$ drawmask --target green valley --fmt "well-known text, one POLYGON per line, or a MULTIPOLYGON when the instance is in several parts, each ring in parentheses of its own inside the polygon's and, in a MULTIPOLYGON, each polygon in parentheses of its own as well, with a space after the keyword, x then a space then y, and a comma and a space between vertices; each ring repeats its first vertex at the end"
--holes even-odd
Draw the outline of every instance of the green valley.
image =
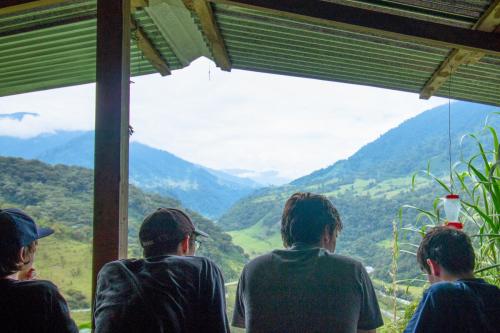
MULTIPOLYGON (((447 134, 448 110, 446 105, 425 112, 403 123, 362 148, 351 157, 298 179, 287 185, 257 190, 251 195, 238 201, 218 222, 233 238, 234 242, 242 247, 252 257, 277 247, 282 247, 281 242, 279 222, 284 203, 291 194, 298 191, 306 191, 324 194, 329 197, 338 209, 345 226, 338 241, 337 252, 358 258, 366 265, 374 268, 373 277, 386 282, 391 280, 389 272, 392 259, 392 243, 393 221, 400 225, 415 225, 417 210, 404 209, 399 220, 399 209, 407 204, 431 210, 435 199, 447 193, 428 178, 419 176, 413 183, 413 174, 421 170, 430 170, 447 182, 448 166, 447 134)), ((475 133, 481 138, 486 122, 494 128, 500 128, 500 118, 493 113, 499 109, 487 106, 463 102, 457 102, 453 104, 452 133, 452 157, 454 162, 466 160, 474 154, 475 139, 465 136, 469 133, 475 133)), ((419 279, 421 274, 414 263, 415 258, 408 253, 401 253, 398 278, 403 279, 419 279)), ((405 233, 400 236, 402 242, 418 241, 417 234, 405 233)))
MULTIPOLYGON (((0 208, 16 207, 24 210, 34 217, 40 225, 52 227, 56 235, 40 240, 35 267, 40 278, 53 281, 62 291, 72 309, 86 309, 90 308, 91 290, 91 265, 92 177, 92 170, 61 165, 51 166, 38 161, 0 157, 0 208)), ((211 235, 210 239, 205 241, 199 253, 211 258, 222 268, 225 278, 229 281, 236 280, 243 265, 248 259, 241 248, 233 244, 230 237, 211 221, 192 211, 186 210, 196 225, 211 235)), ((141 256, 137 235, 140 222, 145 215, 157 208, 163 206, 182 208, 177 200, 143 192, 134 186, 130 186, 129 219, 129 256, 134 257, 141 256)), ((76 317, 88 322, 89 312, 77 312, 76 317)))

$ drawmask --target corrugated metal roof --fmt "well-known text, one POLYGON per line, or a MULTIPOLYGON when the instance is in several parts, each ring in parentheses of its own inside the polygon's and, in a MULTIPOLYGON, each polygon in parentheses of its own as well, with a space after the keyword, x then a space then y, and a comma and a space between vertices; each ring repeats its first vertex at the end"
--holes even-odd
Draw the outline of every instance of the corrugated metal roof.
MULTIPOLYGON (((397 41, 392 39, 344 31, 331 27, 293 20, 246 8, 222 4, 217 4, 214 8, 215 15, 234 68, 305 77, 349 83, 360 84, 419 93, 438 66, 445 60, 451 50, 425 46, 414 43, 397 41)), ((452 97, 500 105, 500 99, 498 95, 499 65, 500 58, 486 57, 476 65, 467 67, 458 72, 452 86, 452 97), (483 88, 485 79, 491 84, 483 88)), ((437 94, 448 96, 448 89, 444 86, 437 94)))
MULTIPOLYGON (((71 85, 95 82, 96 26, 96 2, 85 0, 52 7, 38 11, 0 17, 0 96, 71 85)), ((179 61, 150 18, 145 11, 137 11, 132 15, 172 70, 182 67, 179 61)), ((131 44, 131 72, 132 76, 155 73, 156 71, 144 57, 132 39, 131 44)))
MULTIPOLYGON (((434 72, 452 50, 347 31, 320 24, 274 16, 268 12, 219 3, 212 4, 217 24, 222 34, 233 68, 359 84, 419 93, 434 72)), ((0 96, 43 89, 91 82, 95 81, 96 0, 75 0, 42 10, 32 11, 6 16, 0 16, 0 96)), ((325 0, 343 4, 467 28, 474 25, 492 1, 485 0, 325 0)), ((455 98, 500 105, 500 57, 486 55, 477 64, 460 67, 452 78, 451 95, 455 98)), ((154 22, 146 11, 136 11, 133 16, 171 69, 182 68, 181 63, 156 25, 161 18, 156 15, 154 22)), ((141 75, 156 72, 132 40, 131 49, 131 75, 141 75)), ((440 96, 448 96, 449 86, 445 84, 436 94, 440 96)), ((198 33, 202 31, 198 18, 194 14, 194 20, 181 23, 198 25, 198 33)), ((169 24, 180 24, 180 21, 165 20, 161 22, 163 29, 167 29, 169 24)), ((148 8, 149 12, 156 10, 153 6, 148 8)), ((164 0, 170 4, 176 1, 164 0)))
POLYGON ((403 16, 461 27, 468 28, 472 26, 480 17, 492 2, 488 0, 325 0, 329 2, 344 4, 357 7, 403 16))

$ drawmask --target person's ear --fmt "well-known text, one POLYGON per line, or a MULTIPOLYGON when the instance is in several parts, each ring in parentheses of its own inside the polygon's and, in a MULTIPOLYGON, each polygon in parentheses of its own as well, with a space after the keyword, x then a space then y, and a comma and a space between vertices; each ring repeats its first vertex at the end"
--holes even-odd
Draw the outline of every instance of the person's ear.
POLYGON ((441 275, 441 266, 435 261, 431 259, 426 259, 426 261, 430 269, 430 275, 438 277, 442 276, 441 275))
POLYGON ((18 255, 18 262, 23 262, 21 263, 26 264, 27 258, 27 254, 26 247, 23 247, 19 250, 18 255))
POLYGON ((325 226, 324 228, 323 235, 323 243, 326 244, 330 244, 332 240, 335 236, 335 231, 331 232, 331 228, 329 226, 325 226))
POLYGON ((181 249, 182 255, 187 255, 185 254, 189 253, 190 247, 190 236, 188 235, 182 240, 181 245, 181 249))

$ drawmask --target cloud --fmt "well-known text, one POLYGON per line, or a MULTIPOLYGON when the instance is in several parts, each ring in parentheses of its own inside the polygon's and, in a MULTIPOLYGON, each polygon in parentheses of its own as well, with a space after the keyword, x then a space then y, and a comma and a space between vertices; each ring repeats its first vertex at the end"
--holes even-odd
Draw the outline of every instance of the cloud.
POLYGON ((21 120, 13 119, 9 117, 4 117, 0 118, 0 135, 14 136, 25 138, 33 137, 43 133, 49 133, 59 130, 86 130, 93 129, 94 125, 95 95, 95 85, 85 85, 17 95, 0 98, 0 114, 17 113, 21 112, 26 114, 21 120))
POLYGON ((40 114, 29 112, 15 112, 17 113, 0 114, 0 119, 7 119, 16 120, 20 122, 21 121, 25 118, 23 117, 29 116, 38 117, 39 115, 40 114))
MULTIPOLYGON (((445 99, 435 98, 425 101, 419 99, 418 95, 369 87, 235 70, 229 73, 220 71, 207 59, 199 59, 187 68, 175 71, 171 76, 163 77, 152 75, 134 78, 135 83, 131 85, 131 123, 135 131, 132 139, 169 151, 190 161, 216 169, 279 170, 284 177, 297 177, 327 166, 338 160, 349 156, 362 146, 407 119, 435 106, 445 103, 445 99)), ((5 119, 0 119, 0 135, 30 136, 59 129, 74 130, 88 130, 94 127, 94 85, 81 86, 0 98, 0 112, 15 112, 27 110, 41 114, 37 119, 26 117, 12 129, 13 123, 7 124, 5 119)))

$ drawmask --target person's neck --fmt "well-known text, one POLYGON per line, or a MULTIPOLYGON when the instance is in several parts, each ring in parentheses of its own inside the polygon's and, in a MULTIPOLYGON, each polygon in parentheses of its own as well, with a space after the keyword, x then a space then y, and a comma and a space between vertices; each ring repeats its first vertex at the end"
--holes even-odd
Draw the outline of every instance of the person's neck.
POLYGON ((443 272, 439 279, 440 281, 444 281, 453 282, 459 280, 463 280, 472 279, 475 277, 474 276, 473 272, 465 273, 456 275, 447 273, 448 272, 443 272))
POLYGON ((475 277, 473 273, 474 272, 469 272, 471 273, 460 274, 462 275, 456 275, 452 278, 454 278, 454 281, 459 280, 474 279, 475 277))

